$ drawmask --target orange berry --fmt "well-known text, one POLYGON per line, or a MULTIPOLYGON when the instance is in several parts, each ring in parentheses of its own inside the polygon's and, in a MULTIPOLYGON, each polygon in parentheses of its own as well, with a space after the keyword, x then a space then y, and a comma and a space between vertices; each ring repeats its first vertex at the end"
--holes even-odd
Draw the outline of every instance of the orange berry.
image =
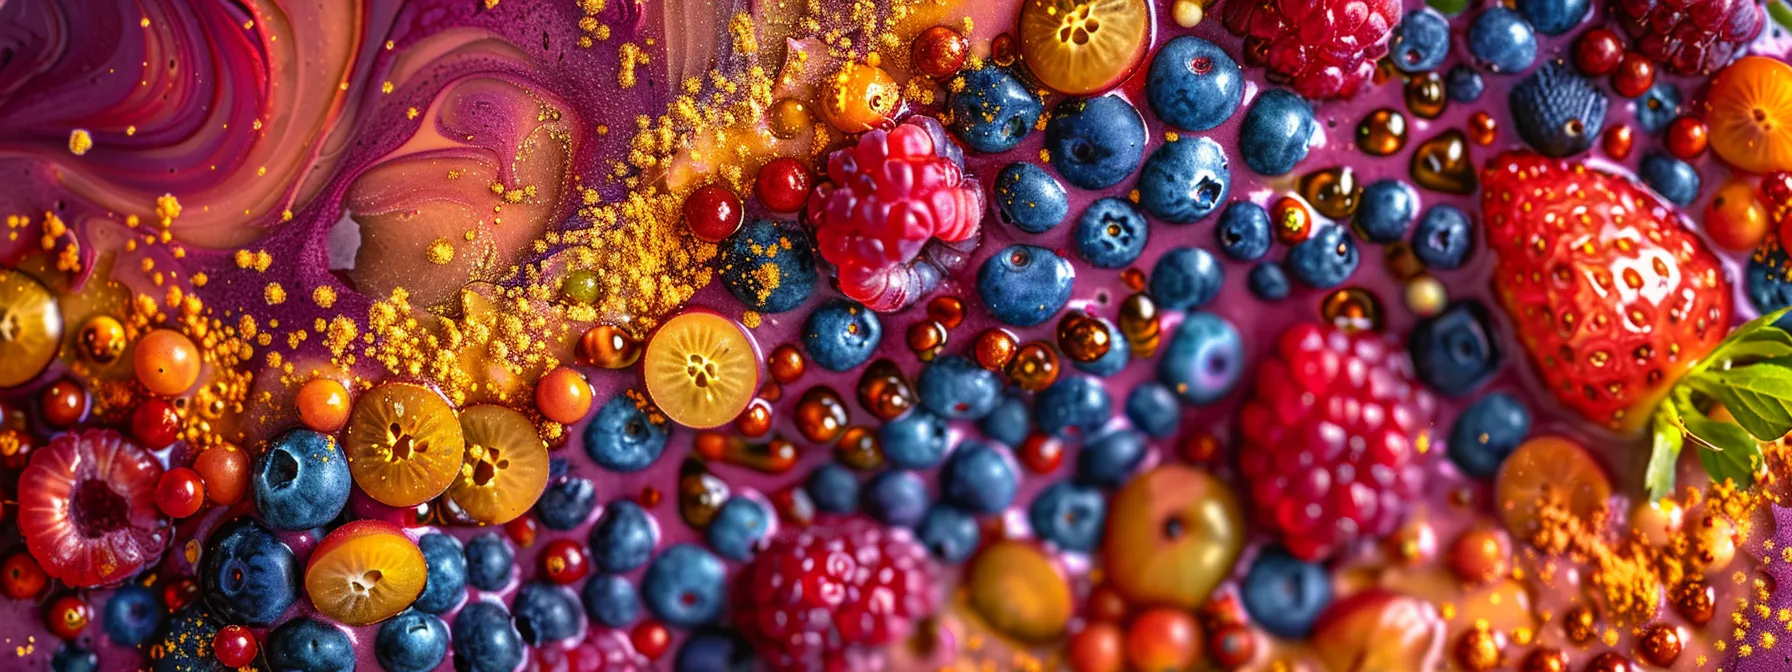
POLYGON ((1737 60, 1716 75, 1711 81, 1707 101, 1706 119, 1711 149, 1723 160, 1740 169, 1759 174, 1792 169, 1792 66, 1773 58, 1757 56, 1748 56, 1737 60))
POLYGON ((198 378, 201 364, 197 348, 187 336, 169 329, 156 329, 145 335, 136 343, 134 357, 134 368, 139 381, 153 394, 170 397, 181 395, 191 388, 198 378))
POLYGON ((1200 654, 1202 650, 1197 624, 1192 616, 1180 610, 1160 607, 1146 611, 1135 618, 1129 627, 1126 637, 1127 658, 1135 668, 1143 670, 1179 670, 1187 668, 1200 654))
POLYGON ((1075 672, 1119 672, 1124 668, 1122 635, 1118 627, 1109 623, 1093 623, 1069 639, 1066 652, 1070 668, 1075 672))
POLYGON ((1708 130, 1704 122, 1697 117, 1683 116, 1677 118, 1670 124, 1666 134, 1666 144, 1671 154, 1683 160, 1691 161, 1703 153, 1708 145, 1708 130))
POLYGON ((1706 231, 1714 243, 1726 249, 1738 251, 1751 250, 1760 243, 1770 228, 1768 215, 1758 196, 1755 186, 1749 182, 1738 180, 1726 184, 1717 191, 1708 207, 1705 220, 1706 231))
POLYGON ((225 445, 205 449, 194 461, 193 468, 199 475, 204 485, 205 494, 215 503, 226 506, 233 505, 240 501, 247 492, 249 484, 250 461, 246 452, 233 446, 225 445))
POLYGON ((324 433, 333 433, 343 428, 348 421, 351 404, 348 390, 343 384, 333 379, 320 377, 308 381, 299 388, 296 401, 300 420, 307 428, 324 433))
POLYGON ((593 392, 589 383, 582 373, 566 367, 557 367, 543 376, 536 387, 535 400, 542 414, 549 419, 562 424, 572 424, 584 418, 589 412, 593 404, 593 392))
POLYGON ((1609 128, 1601 135, 1601 148, 1611 159, 1622 160, 1630 155, 1633 145, 1633 132, 1629 126, 1620 124, 1609 128))

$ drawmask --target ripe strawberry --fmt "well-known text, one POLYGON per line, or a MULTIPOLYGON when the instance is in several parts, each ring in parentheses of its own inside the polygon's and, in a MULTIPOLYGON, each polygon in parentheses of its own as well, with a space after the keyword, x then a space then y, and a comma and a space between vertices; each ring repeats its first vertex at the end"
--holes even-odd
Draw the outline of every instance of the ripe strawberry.
POLYGON ((1714 348, 1725 336, 1731 323, 1731 288, 1718 262, 1699 237, 1682 225, 1678 211, 1632 180, 1588 168, 1577 162, 1516 151, 1498 156, 1484 172, 1482 210, 1489 245, 1496 255, 1494 287, 1538 373, 1558 400, 1587 419, 1615 430, 1641 427, 1678 378, 1714 348))

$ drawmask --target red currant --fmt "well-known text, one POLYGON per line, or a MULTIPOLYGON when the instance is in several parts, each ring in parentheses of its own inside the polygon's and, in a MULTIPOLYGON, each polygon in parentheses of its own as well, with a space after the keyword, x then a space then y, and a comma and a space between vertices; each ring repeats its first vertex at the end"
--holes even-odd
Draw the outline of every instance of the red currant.
POLYGON ((17 600, 33 598, 43 590, 48 582, 48 577, 36 560, 26 552, 21 550, 13 553, 0 562, 0 592, 9 598, 17 600))
POLYGON ((73 427, 87 417, 91 404, 87 390, 77 383, 66 379, 55 382, 45 389, 41 397, 41 408, 44 421, 52 426, 59 428, 73 427))
POLYGON ((945 26, 933 26, 922 32, 911 44, 911 61, 917 70, 935 79, 944 79, 955 75, 963 66, 970 48, 969 40, 959 32, 945 26))
POLYGON ((651 660, 657 660, 667 652, 670 644, 670 633, 664 625, 656 621, 649 620, 639 623, 631 630, 630 638, 637 652, 651 660))
POLYGON ((576 539, 555 539, 547 545, 542 555, 542 568, 547 578, 554 583, 562 585, 572 584, 587 576, 590 570, 589 559, 582 545, 576 539))
POLYGON ((1708 128, 1701 119, 1691 116, 1682 116, 1675 119, 1667 129, 1666 140, 1667 147, 1674 156, 1683 160, 1690 161, 1702 154, 1708 146, 1708 128))
POLYGON ((92 611, 84 599, 74 594, 66 594, 56 599, 50 604, 46 620, 48 628, 52 633, 65 640, 75 640, 87 626, 93 616, 92 611))
POLYGON ((1017 454, 1018 459, 1028 470, 1038 474, 1046 474, 1054 471, 1061 465, 1064 458, 1064 448, 1062 443, 1050 435, 1039 433, 1030 434, 1023 442, 1017 454))
POLYGON ((782 157, 773 160, 760 169, 756 179, 756 195, 761 204, 770 211, 781 213, 793 213, 801 209, 807 199, 811 186, 811 177, 807 168, 798 159, 782 157))
POLYGON ((162 512, 173 518, 185 518, 194 514, 200 509, 205 499, 203 482, 199 474, 191 468, 179 467, 169 470, 162 475, 158 483, 155 494, 156 505, 162 512))
POLYGON ((1586 75, 1596 77, 1607 75, 1616 70, 1624 55, 1624 47, 1617 34, 1607 28, 1595 28, 1584 33, 1574 42, 1573 55, 1573 62, 1576 68, 1586 75))
POLYGON ((177 440, 181 427, 181 419, 174 405, 163 399, 153 398, 140 403, 133 411, 131 418, 131 428, 133 436, 146 448, 156 450, 167 447, 177 440))
POLYGON ((1616 92, 1627 98, 1636 98, 1641 96, 1651 88, 1655 79, 1654 63, 1646 57, 1634 52, 1625 54, 1612 76, 1612 84, 1616 92))
POLYGON ((1601 148, 1611 158, 1615 160, 1623 160, 1630 155, 1633 145, 1633 134, 1631 129, 1628 125, 1620 124, 1606 129, 1601 135, 1601 148))
POLYGON ((245 627, 233 624, 224 627, 217 632, 212 642, 213 653, 218 662, 229 668, 239 668, 248 666, 253 662, 258 650, 258 644, 252 633, 245 627))
POLYGON ((199 586, 191 579, 181 579, 165 585, 163 589, 163 602, 171 613, 178 611, 193 601, 199 594, 199 586))
POLYGON ((504 528, 507 535, 519 548, 530 548, 535 542, 539 531, 539 525, 532 516, 522 516, 504 524, 504 528))
POLYGON ((739 196, 726 187, 718 184, 708 184, 693 191, 686 198, 683 208, 683 214, 687 227, 696 237, 711 242, 719 242, 731 235, 740 228, 743 218, 743 205, 739 196))

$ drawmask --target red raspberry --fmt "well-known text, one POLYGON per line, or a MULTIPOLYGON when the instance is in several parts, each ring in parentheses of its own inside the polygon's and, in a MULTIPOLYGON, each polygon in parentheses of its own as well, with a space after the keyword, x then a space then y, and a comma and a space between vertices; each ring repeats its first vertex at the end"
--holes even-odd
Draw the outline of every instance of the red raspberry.
POLYGON ((1765 18, 1761 4, 1755 0, 1615 0, 1607 4, 1612 16, 1634 40, 1636 49, 1675 73, 1683 75, 1708 75, 1726 65, 1741 47, 1752 41, 1764 26, 1765 18))
POLYGON ((873 130, 861 135, 856 145, 836 150, 828 157, 826 178, 810 194, 807 210, 821 256, 836 267, 841 292, 875 311, 886 312, 908 306, 937 286, 942 276, 957 270, 974 246, 985 204, 980 184, 964 175, 962 153, 935 119, 917 116, 889 131, 873 130))
POLYGON ((118 583, 158 561, 171 540, 170 520, 156 506, 155 493, 164 469, 154 456, 110 429, 61 433, 34 454, 19 480, 18 519, 28 550, 47 573, 73 587, 86 588, 118 583))
POLYGON ((904 640, 914 632, 915 622, 936 612, 941 600, 936 569, 923 548, 905 529, 886 529, 861 519, 835 527, 807 529, 778 539, 759 553, 742 580, 735 614, 741 631, 752 641, 769 669, 780 672, 869 668, 878 648, 904 640))
POLYGON ((1377 334, 1302 323, 1283 333, 1275 349, 1257 369, 1253 395, 1242 411, 1241 421, 1245 442, 1239 462, 1260 524, 1278 533, 1286 549, 1309 562, 1323 559, 1358 539, 1383 537, 1403 521, 1409 503, 1421 494, 1420 460, 1429 449, 1436 402, 1414 381, 1409 360, 1377 334))
POLYGON ((1400 0, 1227 0, 1223 5, 1223 22, 1229 32, 1245 38, 1246 61, 1266 67, 1271 82, 1288 85, 1297 93, 1309 99, 1347 98, 1356 94, 1361 85, 1373 76, 1376 61, 1387 55, 1391 31, 1400 22, 1401 4, 1400 0))

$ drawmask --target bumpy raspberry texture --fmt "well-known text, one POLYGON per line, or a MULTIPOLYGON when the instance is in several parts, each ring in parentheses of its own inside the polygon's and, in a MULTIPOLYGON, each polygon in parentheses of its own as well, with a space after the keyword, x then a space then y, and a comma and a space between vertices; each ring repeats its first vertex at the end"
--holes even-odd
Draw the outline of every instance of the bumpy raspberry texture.
POLYGON ((1376 61, 1387 55, 1391 30, 1400 22, 1401 4, 1398 0, 1229 0, 1223 3, 1223 23, 1231 33, 1245 38, 1245 54, 1248 62, 1266 67, 1270 81, 1285 85, 1310 100, 1354 97, 1362 85, 1373 76, 1376 61))
POLYGON ((1634 47, 1641 53, 1662 64, 1674 73, 1685 75, 1710 74, 1728 63, 1740 47, 1753 40, 1764 26, 1765 18, 1761 3, 1751 0, 1614 0, 1608 5, 1612 15, 1635 41, 1634 47))
POLYGON ((1430 440, 1436 401, 1414 381, 1410 362, 1402 351, 1374 332, 1349 332, 1307 323, 1288 329, 1257 371, 1253 395, 1241 413, 1245 444, 1239 458, 1259 523, 1278 534, 1288 551, 1306 560, 1324 559, 1356 540, 1386 537, 1404 520, 1410 502, 1422 495, 1419 465, 1436 448, 1430 440))
POLYGON ((937 287, 942 277, 961 268, 975 245, 985 202, 980 184, 964 175, 962 149, 955 145, 937 120, 917 115, 890 131, 874 130, 861 135, 856 144, 833 152, 828 158, 826 180, 815 188, 808 203, 808 219, 815 228, 820 255, 835 267, 841 292, 875 311, 886 312, 906 307, 937 287))

